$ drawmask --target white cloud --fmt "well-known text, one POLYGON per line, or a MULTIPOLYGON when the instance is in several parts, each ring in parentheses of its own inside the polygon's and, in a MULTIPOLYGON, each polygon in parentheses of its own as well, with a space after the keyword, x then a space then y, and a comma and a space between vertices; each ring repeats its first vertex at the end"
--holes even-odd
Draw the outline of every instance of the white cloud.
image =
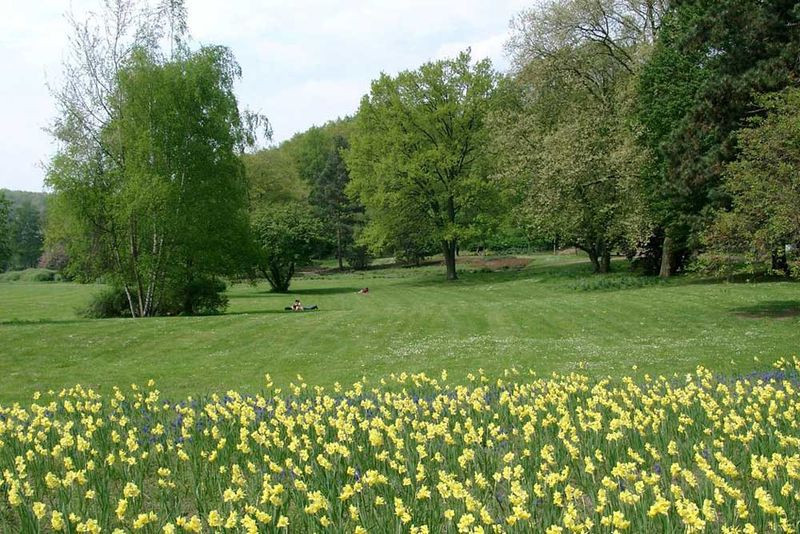
MULTIPOLYGON (((417 66, 427 60, 452 56, 470 45, 474 58, 490 57, 499 69, 507 66, 502 50, 510 18, 533 0, 348 0, 186 0, 192 37, 199 43, 229 45, 243 68, 243 80, 236 86, 241 104, 266 114, 273 123, 277 142, 318 123, 354 112, 362 95, 369 90, 369 82, 382 71, 392 73, 417 66)), ((0 86, 0 112, 3 141, 0 145, 0 187, 41 191, 43 174, 37 163, 47 159, 54 149, 48 135, 40 130, 54 115, 54 104, 45 87, 45 74, 57 80, 66 45, 67 24, 62 15, 71 5, 78 14, 99 5, 99 0, 39 0, 30 2, 0 0, 0 70, 7 74, 0 86)))

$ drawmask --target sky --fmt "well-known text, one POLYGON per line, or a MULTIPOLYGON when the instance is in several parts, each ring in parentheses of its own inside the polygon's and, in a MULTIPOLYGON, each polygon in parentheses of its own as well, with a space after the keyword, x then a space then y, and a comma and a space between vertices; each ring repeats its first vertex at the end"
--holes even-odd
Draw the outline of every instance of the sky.
MULTIPOLYGON (((240 106, 265 114, 272 124, 275 143, 314 126, 355 112, 361 97, 369 91, 370 81, 383 72, 391 74, 416 67, 429 60, 453 56, 470 46, 475 58, 489 57, 500 71, 509 68, 503 47, 509 35, 509 20, 532 3, 527 0, 185 0, 189 15, 189 31, 195 44, 222 44, 230 47, 242 68, 243 76, 236 88, 240 106)), ((63 14, 70 9, 78 16, 100 5, 101 0, 0 0, 0 171, 0 188, 34 191, 44 191, 42 165, 57 148, 44 129, 55 116, 55 106, 46 84, 58 85, 66 51, 68 26, 63 14)))

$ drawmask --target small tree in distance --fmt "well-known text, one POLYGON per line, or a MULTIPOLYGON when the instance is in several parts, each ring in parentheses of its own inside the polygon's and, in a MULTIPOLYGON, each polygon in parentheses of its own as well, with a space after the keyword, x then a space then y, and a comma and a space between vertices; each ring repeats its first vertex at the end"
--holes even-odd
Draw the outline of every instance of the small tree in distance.
POLYGON ((260 246, 258 268, 268 281, 273 291, 281 293, 288 292, 291 281, 297 267, 309 263, 313 254, 323 239, 323 225, 310 211, 307 206, 300 204, 289 204, 268 207, 255 214, 253 223, 254 233, 260 246))
POLYGON ((339 269, 343 269, 343 260, 348 246, 352 241, 353 228, 359 215, 364 210, 361 205, 346 194, 345 190, 349 180, 349 175, 341 154, 348 146, 346 139, 340 135, 336 135, 332 141, 333 146, 321 172, 314 176, 309 200, 315 206, 316 210, 327 226, 331 228, 335 237, 336 255, 339 269))
POLYGON ((10 203, 6 198, 4 193, 0 190, 0 271, 4 270, 11 253, 11 243, 10 238, 11 234, 10 211, 10 203))

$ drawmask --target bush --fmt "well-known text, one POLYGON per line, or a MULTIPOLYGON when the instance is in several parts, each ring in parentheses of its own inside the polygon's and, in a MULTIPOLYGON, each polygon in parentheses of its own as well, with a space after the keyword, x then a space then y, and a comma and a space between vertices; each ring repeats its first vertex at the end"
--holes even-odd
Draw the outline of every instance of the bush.
POLYGON ((111 287, 103 290, 95 294, 84 309, 79 311, 79 315, 88 318, 106 318, 131 316, 130 309, 126 294, 123 288, 111 287))
POLYGON ((55 275, 58 274, 54 271, 46 270, 42 270, 31 274, 31 281, 38 282, 48 282, 55 281, 55 275))
POLYGON ((402 264, 412 266, 410 265, 418 266, 428 257, 435 255, 440 251, 436 244, 432 242, 421 241, 416 238, 413 239, 399 240, 394 255, 397 261, 402 264))
MULTIPOLYGON (((223 294, 227 287, 224 281, 211 277, 202 277, 191 281, 179 288, 175 289, 167 294, 165 299, 155 311, 157 315, 208 315, 222 313, 228 305, 228 298, 223 294)), ((112 286, 94 295, 87 306, 78 312, 82 317, 92 318, 131 317, 129 304, 124 288, 112 286)), ((134 299, 138 298, 133 294, 134 299)))
POLYGON ((21 277, 22 271, 7 271, 9 272, 0 273, 0 281, 7 282, 19 281, 21 277))
POLYGON ((355 270, 364 270, 368 268, 372 260, 372 256, 369 252, 368 246, 360 245, 352 245, 345 253, 345 259, 350 267, 355 270))
POLYGON ((0 273, 0 281, 7 282, 19 281, 24 282, 49 282, 56 281, 57 272, 49 269, 38 269, 33 268, 29 269, 14 271, 9 271, 4 273, 0 273))
POLYGON ((222 313, 227 308, 229 300, 224 294, 227 287, 224 281, 213 277, 204 277, 194 279, 173 293, 163 311, 169 315, 210 315, 222 313))

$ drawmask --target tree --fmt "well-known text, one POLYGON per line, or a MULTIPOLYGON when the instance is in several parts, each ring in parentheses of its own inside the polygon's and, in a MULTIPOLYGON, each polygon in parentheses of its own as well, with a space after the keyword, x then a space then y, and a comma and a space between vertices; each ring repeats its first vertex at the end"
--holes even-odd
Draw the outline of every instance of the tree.
POLYGON ((797 75, 800 34, 797 30, 800 14, 794 1, 782 0, 767 2, 752 0, 684 0, 676 3, 667 15, 656 47, 642 74, 640 89, 640 118, 644 128, 643 139, 654 155, 654 164, 648 180, 648 188, 658 223, 664 230, 661 274, 665 276, 680 269, 687 258, 701 248, 701 236, 712 219, 715 210, 727 207, 729 200, 722 186, 722 176, 727 164, 737 157, 736 131, 745 126, 749 118, 763 113, 753 95, 780 90, 793 82, 797 75))
POLYGON ((308 197, 308 185, 300 177, 294 160, 291 153, 286 149, 286 144, 279 146, 273 147, 250 154, 244 154, 242 157, 249 186, 249 193, 251 208, 255 210, 266 204, 299 202, 305 201, 308 197))
POLYGON ((5 270, 7 263, 11 256, 12 251, 10 211, 11 206, 4 193, 0 190, 0 270, 5 270))
POLYGON ((589 115, 585 109, 570 120, 563 120, 553 130, 541 133, 535 141, 536 150, 503 157, 507 173, 517 173, 524 181, 525 193, 520 212, 532 235, 578 248, 586 252, 596 273, 610 272, 611 253, 641 236, 646 228, 639 188, 640 154, 631 137, 626 135, 623 128, 610 122, 608 117, 600 118, 599 109, 596 115, 589 115))
POLYGON ((329 155, 334 148, 333 143, 333 137, 329 129, 324 126, 313 126, 306 131, 296 134, 287 143, 287 149, 294 161, 299 176, 303 182, 310 185, 314 182, 316 177, 320 175, 327 163, 329 155))
POLYGON ((362 99, 354 124, 350 147, 345 153, 345 160, 351 176, 349 191, 365 205, 374 224, 380 225, 390 234, 395 233, 395 221, 403 224, 407 216, 420 216, 430 228, 444 255, 447 279, 456 279, 456 255, 459 239, 469 232, 477 214, 489 205, 496 194, 482 161, 486 156, 487 131, 484 123, 493 105, 500 79, 487 59, 473 64, 468 50, 454 59, 426 63, 415 71, 404 71, 394 77, 384 74, 372 83, 370 94, 362 99))
POLYGON ((706 242, 715 251, 742 254, 753 269, 759 266, 785 271, 800 278, 800 255, 796 252, 800 242, 800 154, 800 89, 793 88, 760 97, 757 101, 768 113, 765 117, 757 117, 750 120, 748 127, 739 131, 737 137, 740 153, 736 160, 728 164, 724 176, 723 188, 733 201, 731 209, 717 212, 714 223, 706 234, 706 242))
POLYGON ((83 244, 70 249, 70 257, 80 261, 75 253, 97 253, 92 266, 123 288, 133 317, 175 312, 192 313, 194 307, 188 299, 176 305, 174 301, 195 293, 198 280, 212 284, 215 276, 234 273, 253 258, 241 258, 254 250, 250 245, 246 185, 240 154, 256 140, 252 128, 258 125, 258 118, 239 111, 232 84, 242 74, 228 48, 208 46, 193 52, 178 42, 168 58, 156 47, 163 23, 142 14, 142 26, 131 27, 133 5, 122 1, 109 4, 105 30, 88 25, 77 25, 75 64, 67 65, 65 89, 57 95, 63 113, 52 129, 61 145, 48 170, 48 180, 78 234, 75 240, 83 244))
POLYGON ((498 176, 516 192, 520 205, 519 212, 534 240, 547 240, 577 247, 587 252, 596 273, 609 271, 612 250, 630 248, 646 235, 647 227, 639 180, 645 157, 644 151, 635 144, 635 132, 628 121, 631 105, 631 87, 660 23, 663 1, 562 0, 546 3, 522 13, 515 19, 513 36, 509 44, 516 68, 517 102, 493 117, 494 143, 499 156, 498 176))
POLYGON ((333 143, 325 164, 320 173, 313 177, 309 201, 314 207, 324 224, 332 229, 335 236, 336 252, 339 268, 343 269, 343 260, 346 248, 353 242, 353 228, 357 221, 359 214, 363 212, 363 207, 346 194, 346 188, 349 182, 349 174, 341 153, 349 147, 345 137, 338 135, 333 138, 333 143))
POLYGON ((42 219, 40 211, 32 205, 31 201, 25 201, 14 208, 12 214, 11 234, 12 248, 12 263, 15 268, 22 269, 36 267, 42 252, 43 243, 42 226, 42 219))
POLYGON ((392 253, 397 261, 409 265, 419 265, 427 257, 435 255, 441 248, 441 243, 437 237, 438 233, 435 225, 427 214, 425 205, 417 202, 413 197, 395 196, 384 199, 380 206, 381 217, 371 216, 371 211, 367 208, 367 218, 369 222, 363 229, 357 241, 359 245, 367 247, 373 254, 392 253))
POLYGON ((254 216, 253 227, 256 238, 260 246, 258 267, 270 284, 273 292, 287 293, 297 266, 308 264, 320 241, 324 239, 322 224, 317 218, 313 216, 307 206, 298 203, 265 207, 254 216))
POLYGON ((320 243, 321 248, 314 253, 315 257, 322 257, 332 253, 331 245, 339 243, 337 256, 342 257, 352 240, 354 218, 347 213, 355 203, 348 198, 336 195, 336 191, 345 185, 349 176, 337 174, 335 159, 341 157, 338 153, 348 134, 350 119, 338 119, 296 134, 290 139, 276 146, 243 156, 250 187, 251 211, 256 212, 267 205, 308 202, 325 224, 325 231, 331 237, 320 243))

